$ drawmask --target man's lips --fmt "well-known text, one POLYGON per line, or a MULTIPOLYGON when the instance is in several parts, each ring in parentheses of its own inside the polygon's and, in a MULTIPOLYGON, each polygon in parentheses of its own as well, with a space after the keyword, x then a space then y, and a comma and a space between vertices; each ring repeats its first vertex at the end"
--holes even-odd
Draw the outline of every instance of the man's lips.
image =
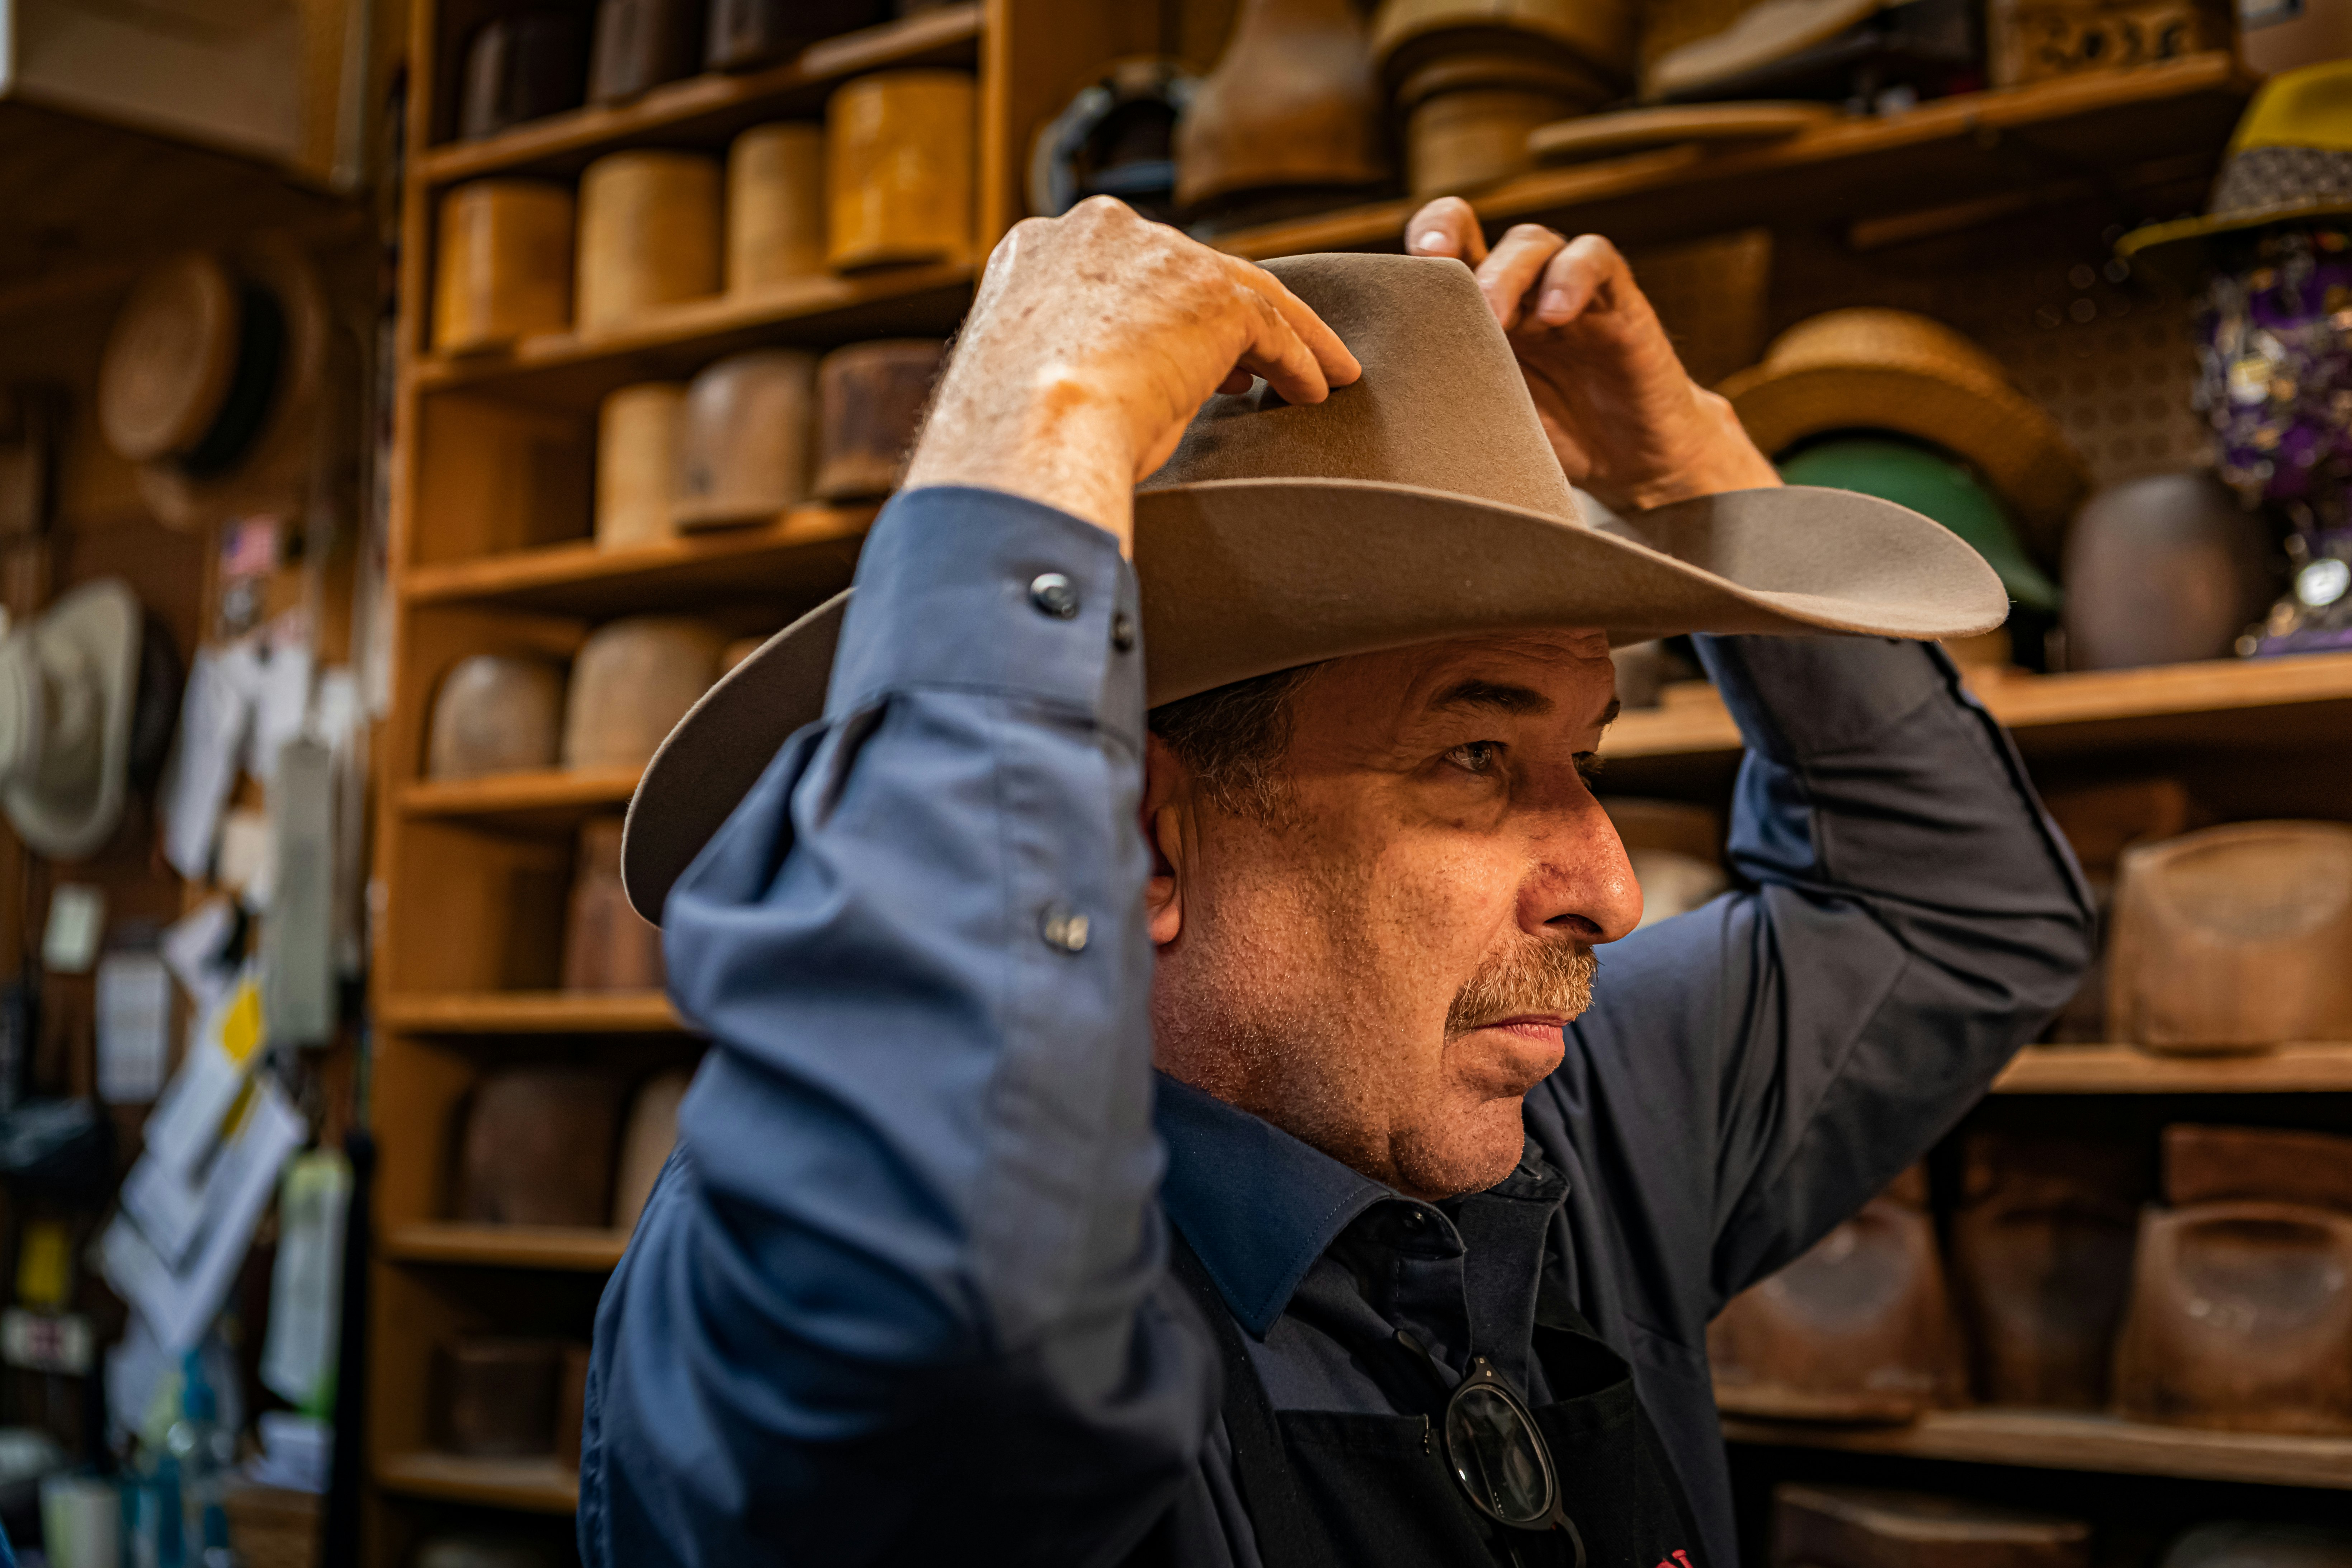
POLYGON ((1533 1014, 1516 1016, 1476 1025, 1476 1030, 1498 1030, 1510 1033, 1529 1040, 1549 1045, 1558 1045, 1568 1020, 1561 1015, 1533 1014))

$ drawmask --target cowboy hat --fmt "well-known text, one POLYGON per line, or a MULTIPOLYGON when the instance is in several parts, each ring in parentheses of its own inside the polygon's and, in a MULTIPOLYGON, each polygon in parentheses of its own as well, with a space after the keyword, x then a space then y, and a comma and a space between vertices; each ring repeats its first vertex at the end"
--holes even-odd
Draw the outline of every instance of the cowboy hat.
POLYGON ((1759 363, 1735 374, 1718 385, 1759 447, 1777 460, 1801 441, 1835 432, 1891 431, 1932 443, 1972 464, 2018 514, 2030 552, 2045 566, 2056 565, 2068 520, 2091 486, 2089 470, 2050 414, 2013 387, 1997 361, 1968 339, 1925 316, 1874 307, 1832 310, 1799 322, 1772 342, 1759 363))
POLYGON ((118 579, 90 581, 64 595, 37 619, 0 638, 0 805, 27 847, 54 859, 79 859, 97 852, 111 836, 124 808, 140 663, 142 616, 136 596, 118 579))
MULTIPOLYGON (((1943 528, 1888 501, 1839 491, 1772 489, 1700 498, 1592 526, 1584 517, 1544 433, 1510 346, 1465 264, 1452 258, 1347 254, 1290 257, 1266 266, 1346 341, 1364 368, 1361 380, 1314 405, 1289 405, 1265 386, 1209 399, 1169 461, 1137 494, 1133 560, 1141 586, 1148 704, 1157 706, 1240 679, 1340 657, 1498 630, 1601 626, 1619 643, 1692 631, 1792 635, 1831 631, 1923 638, 1973 635, 2002 623, 2008 605, 1997 577, 1972 549, 1943 528)), ((633 906, 657 921, 669 888, 795 730, 821 716, 834 646, 852 598, 845 593, 784 629, 712 688, 671 733, 645 773, 630 807, 623 870, 633 906)))
POLYGON ((243 253, 189 252, 158 265, 142 277, 113 322, 101 363, 98 399, 100 429, 113 451, 137 464, 136 483, 151 509, 170 527, 194 529, 258 499, 253 488, 266 470, 295 461, 325 374, 330 328, 324 292, 309 262, 291 247, 264 244, 243 253))
POLYGON ((2255 93, 2233 133, 2205 215, 2142 226, 2122 236, 2116 247, 2118 256, 2182 275, 2206 258, 2207 242, 2217 236, 2279 223, 2352 214, 2352 60, 2339 60, 2282 73, 2269 79, 2255 93))

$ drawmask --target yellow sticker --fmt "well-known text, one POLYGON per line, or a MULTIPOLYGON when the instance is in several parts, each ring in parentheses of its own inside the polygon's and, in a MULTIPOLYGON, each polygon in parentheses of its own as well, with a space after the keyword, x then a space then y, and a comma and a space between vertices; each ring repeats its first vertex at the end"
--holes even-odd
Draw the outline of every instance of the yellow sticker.
POLYGON ((65 1306, 70 1292, 71 1247, 68 1226, 57 1221, 29 1221, 22 1235, 16 1293, 20 1304, 37 1310, 57 1310, 65 1306))
POLYGON ((234 1065, 243 1066, 263 1040, 263 1022, 258 985, 250 980, 240 983, 222 1024, 221 1045, 234 1065))

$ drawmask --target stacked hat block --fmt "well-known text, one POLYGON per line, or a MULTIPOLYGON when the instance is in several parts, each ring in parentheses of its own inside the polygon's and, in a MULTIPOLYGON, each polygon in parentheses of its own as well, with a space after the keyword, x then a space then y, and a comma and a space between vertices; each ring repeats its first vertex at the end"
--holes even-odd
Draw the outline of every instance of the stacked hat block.
POLYGON ((2045 1116, 1978 1117, 1936 1157, 1939 1205, 1916 1168, 1790 1263, 1735 1298, 1709 1328, 1708 1349, 1719 1407, 1734 1419, 1903 1426, 1954 1408, 2105 1413, 2162 1427, 2341 1437, 2352 1435, 2352 1136, 2297 1129, 2181 1122, 2088 1135, 2045 1116))
POLYGON ((977 110, 971 74, 950 68, 881 70, 840 85, 826 100, 823 120, 783 120, 750 126, 713 148, 631 147, 596 156, 572 182, 505 174, 453 184, 439 192, 430 353, 457 357, 509 353, 532 339, 566 333, 586 340, 643 335, 680 321, 681 309, 726 316, 807 296, 834 279, 897 267, 971 262, 977 110))

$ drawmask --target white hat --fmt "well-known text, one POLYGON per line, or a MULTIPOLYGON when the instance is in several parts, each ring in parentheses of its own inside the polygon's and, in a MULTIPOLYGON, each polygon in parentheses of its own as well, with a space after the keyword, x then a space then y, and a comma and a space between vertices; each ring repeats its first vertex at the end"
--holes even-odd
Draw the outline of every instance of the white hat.
POLYGON ((82 584, 62 596, 37 619, 0 637, 0 805, 28 847, 53 859, 81 859, 101 849, 121 820, 127 787, 128 756, 139 667, 142 613, 138 599, 121 580, 107 578, 82 584))

